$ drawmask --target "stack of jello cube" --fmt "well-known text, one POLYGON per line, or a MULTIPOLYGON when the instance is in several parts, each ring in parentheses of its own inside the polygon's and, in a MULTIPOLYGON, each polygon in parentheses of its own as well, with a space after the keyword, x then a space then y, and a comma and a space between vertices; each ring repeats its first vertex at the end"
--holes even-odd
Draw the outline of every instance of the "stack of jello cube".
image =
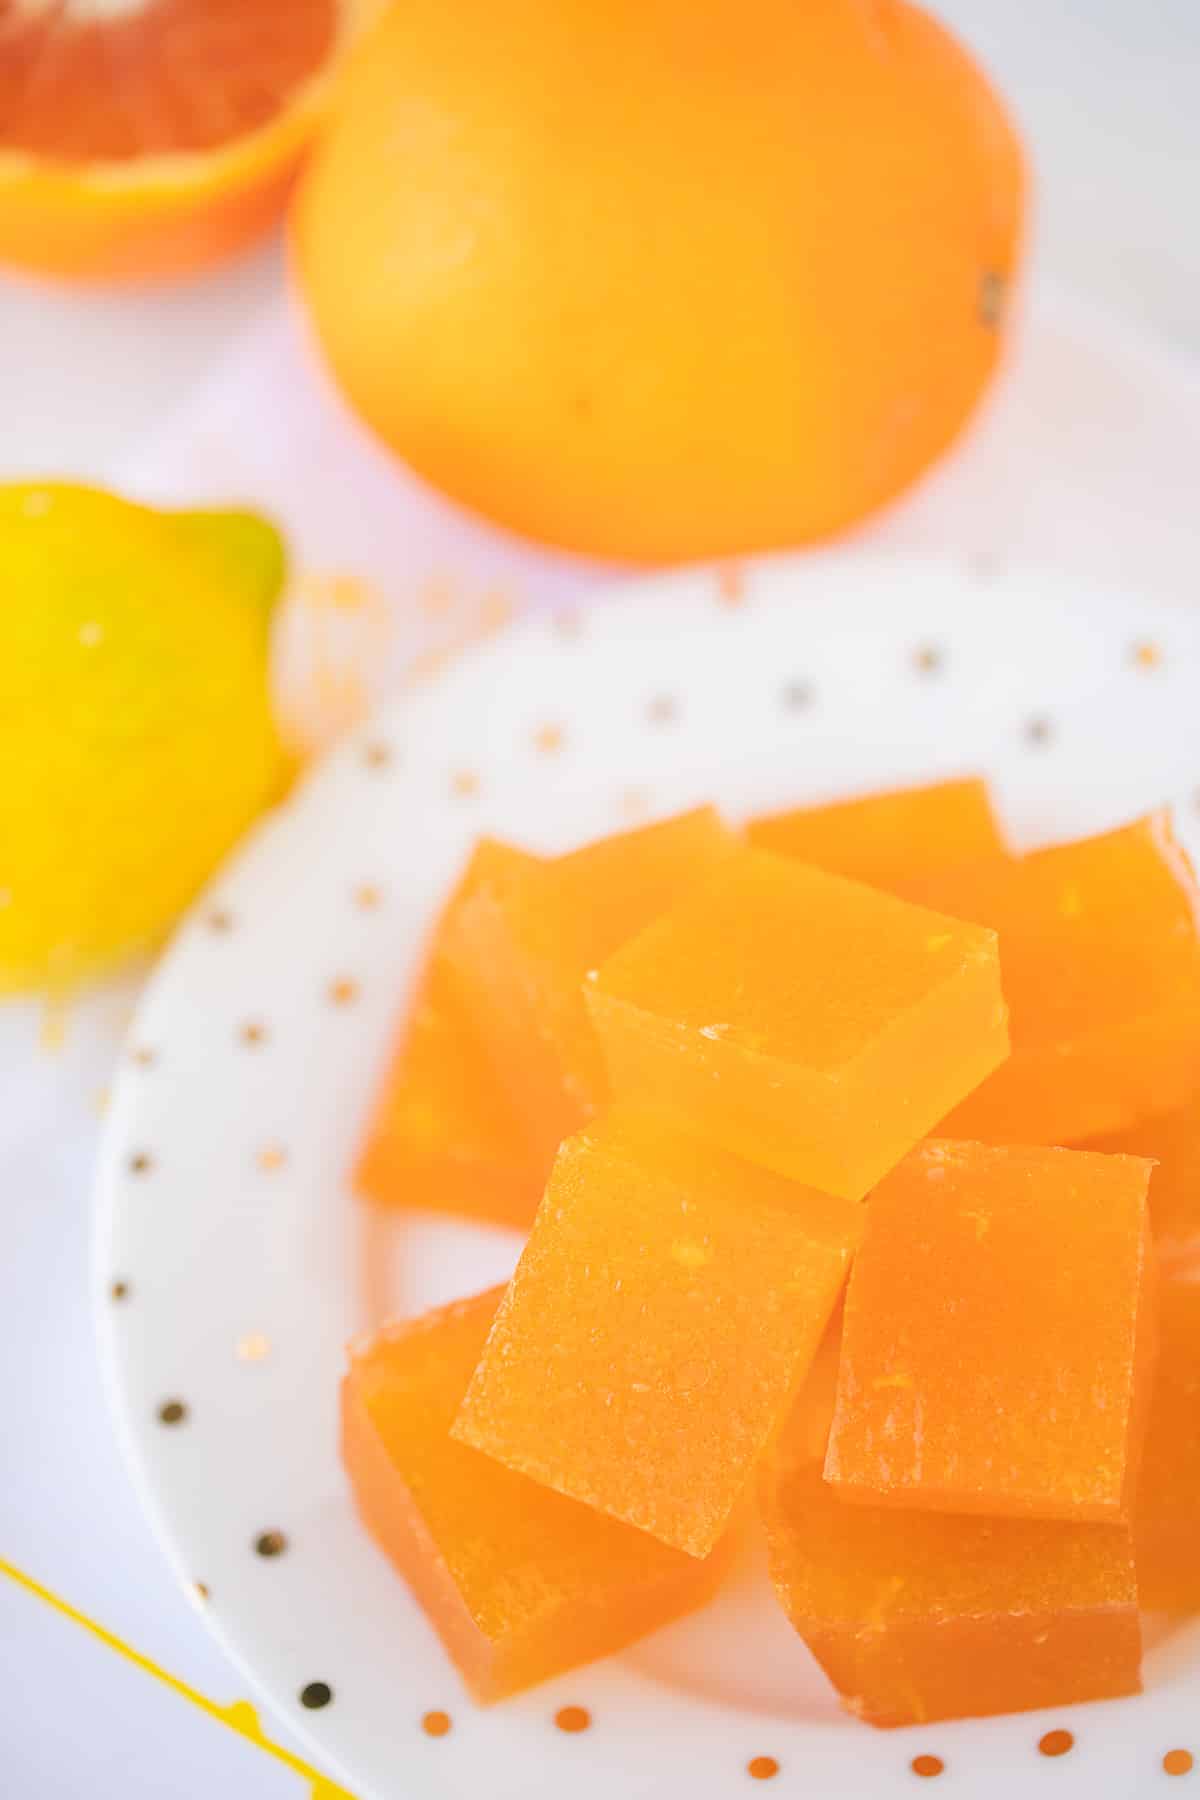
POLYGON ((980 781, 959 781, 754 820, 740 836, 705 809, 550 860, 481 842, 440 921, 359 1161, 358 1187, 374 1203, 520 1225, 530 1234, 510 1285, 392 1327, 354 1350, 344 1392, 344 1455, 363 1520, 415 1591, 477 1699, 491 1701, 625 1645, 708 1599, 722 1578, 729 1540, 758 1509, 779 1601, 851 1711, 881 1726, 1131 1694, 1140 1688, 1141 1608, 1200 1608, 1200 938, 1194 878, 1163 817, 1021 857, 1008 849, 980 781))

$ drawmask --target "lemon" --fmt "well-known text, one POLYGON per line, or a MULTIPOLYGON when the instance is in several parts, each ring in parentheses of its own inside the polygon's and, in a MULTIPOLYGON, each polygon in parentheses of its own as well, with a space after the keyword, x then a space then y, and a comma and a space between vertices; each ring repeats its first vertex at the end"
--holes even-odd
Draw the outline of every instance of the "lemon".
POLYGON ((286 767, 267 692, 270 622, 286 574, 283 541, 267 522, 246 512, 158 512, 97 490, 54 482, 0 486, 0 993, 41 988, 59 992, 158 942, 235 839, 280 791, 286 767))

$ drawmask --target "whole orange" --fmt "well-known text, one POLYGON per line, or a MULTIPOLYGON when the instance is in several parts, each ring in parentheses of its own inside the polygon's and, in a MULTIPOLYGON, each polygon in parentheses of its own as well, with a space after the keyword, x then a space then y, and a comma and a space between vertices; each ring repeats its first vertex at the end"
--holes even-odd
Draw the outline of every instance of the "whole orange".
POLYGON ((324 351, 345 394, 374 430, 424 477, 502 524, 570 549, 640 559, 677 559, 794 543, 834 532, 902 490, 960 431, 995 367, 1020 240, 1024 183, 1020 147, 1003 107, 969 55, 924 12, 893 0, 402 0, 360 48, 332 124, 303 181, 293 213, 294 262, 324 351))

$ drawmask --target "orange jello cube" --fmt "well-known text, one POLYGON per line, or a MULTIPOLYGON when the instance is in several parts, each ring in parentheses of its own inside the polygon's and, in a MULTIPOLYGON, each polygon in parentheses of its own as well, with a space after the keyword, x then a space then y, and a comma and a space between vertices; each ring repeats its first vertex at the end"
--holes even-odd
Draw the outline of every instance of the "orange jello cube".
POLYGON ((771 1574, 781 1605, 851 1712, 874 1726, 889 1727, 1055 1706, 1139 1692, 1141 1637, 1130 1532, 1123 1526, 941 1515, 847 1504, 838 1499, 790 1425, 763 1467, 761 1491, 771 1574))
POLYGON ((356 1191, 380 1205, 432 1210, 525 1229, 531 1223, 544 1183, 544 1174, 518 1126, 489 1064, 463 1025, 452 990, 435 964, 428 972, 405 1024, 372 1119, 355 1175, 356 1191))
POLYGON ((1089 1139, 1079 1147, 1109 1153, 1138 1155, 1157 1161, 1150 1183, 1151 1225, 1161 1266, 1171 1270, 1185 1266, 1200 1271, 1200 1094, 1178 1110, 1144 1121, 1121 1132, 1089 1139))
POLYGON ((588 1002, 603 1043, 615 1094, 667 1110, 688 1128, 735 1153, 831 1193, 857 1200, 1007 1054, 1007 1031, 995 936, 807 865, 759 851, 741 851, 700 888, 614 955, 588 983, 588 1002))
POLYGON ((1134 1538, 1140 1596, 1144 1607, 1175 1612, 1200 1610, 1200 1282, 1191 1277, 1164 1280, 1160 1296, 1160 1342, 1149 1411, 1149 1421, 1134 1512, 1134 1538))
POLYGON ((1004 989, 1011 1008, 1013 1054, 994 1076, 953 1111, 940 1128, 948 1135, 1002 1142, 1062 1144, 1124 1128, 1145 1116, 1176 1109, 1194 1092, 1200 1067, 1200 944, 1197 890, 1187 859, 1172 837, 1166 815, 1160 813, 1121 830, 1017 858, 992 858, 904 883, 905 894, 999 931, 1004 989))
POLYGON ((1153 1362, 1153 1270, 1146 1196, 1152 1165, 1140 1159, 1043 1148, 1024 1149, 928 1140, 871 1194, 864 1237, 847 1290, 837 1400, 824 1473, 843 1497, 951 1512, 1070 1520, 1115 1521, 1128 1519, 1153 1362))
POLYGON ((887 889, 893 880, 951 863, 1005 852, 1006 846, 994 815, 985 781, 973 778, 871 794, 824 805, 783 811, 752 820, 745 831, 751 846, 794 857, 838 874, 887 889))
POLYGON ((538 1149, 549 1160, 559 1141, 606 1103, 607 1087, 603 1063, 580 991, 586 973, 667 907, 733 849, 734 838, 710 807, 645 828, 600 840, 568 855, 481 881, 447 924, 447 960, 463 1009, 538 1149))
POLYGON ((862 1221, 862 1210, 673 1134, 655 1116, 612 1112, 562 1146, 532 1232, 454 1426, 455 1436, 522 1473, 701 1558, 722 1532, 761 1452, 808 1370, 841 1289, 862 1221))
POLYGON ((720 1554, 702 1563, 504 1468, 452 1439, 448 1429, 491 1326, 501 1289, 384 1329, 372 1342, 355 1348, 343 1391, 343 1456, 362 1519, 416 1596, 477 1699, 490 1702, 623 1647, 708 1599, 722 1573, 720 1554))
POLYGON ((404 1022, 371 1119, 355 1174, 356 1190, 378 1204, 445 1212, 518 1227, 528 1227, 540 1198, 550 1160, 534 1153, 491 1066, 464 1020, 446 964, 445 942, 458 909, 483 882, 504 882, 537 865, 534 857, 500 843, 485 839, 478 845, 438 925, 416 999, 404 1022))

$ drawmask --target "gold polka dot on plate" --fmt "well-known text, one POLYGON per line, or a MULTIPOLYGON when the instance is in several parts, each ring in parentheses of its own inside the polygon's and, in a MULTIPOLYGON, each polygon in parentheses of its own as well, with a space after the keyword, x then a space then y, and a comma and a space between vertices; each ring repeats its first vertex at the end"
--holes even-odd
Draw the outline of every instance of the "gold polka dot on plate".
POLYGON ((237 1341, 236 1352, 238 1360, 245 1362, 256 1362, 264 1360, 270 1353, 271 1347, 270 1340, 261 1332, 252 1332, 246 1334, 237 1341))
POLYGON ((1153 670, 1161 666, 1163 659, 1163 652, 1158 644, 1150 640, 1141 640, 1133 645, 1130 652, 1130 660, 1135 667, 1144 670, 1153 670))
POLYGON ((389 746, 381 741, 376 740, 368 743, 364 746, 362 753, 363 760, 368 769, 375 771, 380 771, 388 767, 392 760, 392 752, 389 746))
POLYGON ((284 1533, 278 1530, 268 1530, 259 1534, 254 1543, 255 1552, 261 1557, 269 1559, 281 1556, 288 1548, 288 1541, 284 1533))
POLYGON ((129 1157, 128 1166, 131 1173, 141 1176, 150 1173, 154 1166, 153 1158, 146 1151, 139 1151, 134 1153, 129 1157))
POLYGON ((276 1172, 286 1164, 287 1156, 286 1150, 278 1144, 271 1144, 263 1147, 256 1152, 255 1160, 259 1169, 265 1172, 276 1172))
POLYGON ((565 732, 563 727, 556 723, 546 723, 539 728, 534 735, 534 747, 539 754, 546 755, 558 754, 563 748, 565 743, 565 732))
POLYGON ((374 883, 362 883, 355 888, 353 897, 355 905, 361 910, 368 911, 377 909, 381 902, 382 897, 380 889, 374 883))
POLYGON ((360 990, 358 982, 352 977, 342 976, 334 979, 329 985, 328 998, 334 1006, 343 1007, 353 1004, 359 996, 360 990))
POLYGON ((913 1773, 922 1778, 933 1778, 941 1775, 944 1771, 945 1766, 943 1760, 938 1756, 932 1754, 924 1753, 914 1757, 910 1765, 913 1773))
POLYGON ((173 1426, 185 1422, 188 1416, 188 1409, 185 1403, 176 1399, 172 1399, 163 1403, 158 1410, 158 1418, 161 1423, 168 1426, 173 1426))
POLYGON ((478 794, 480 784, 478 775, 474 771, 468 770, 459 770, 454 773, 451 780, 451 791, 457 798, 469 798, 478 794))
POLYGON ((759 1755, 751 1759, 747 1766, 747 1771, 753 1779, 760 1780, 772 1779, 779 1773, 780 1765, 774 1757, 766 1755, 759 1755))
POLYGON ((941 672, 945 660, 943 651, 937 645, 927 644, 918 648, 914 654, 914 663, 920 673, 930 675, 941 672))
POLYGON ((260 1021, 252 1020, 244 1023, 239 1029, 238 1034, 239 1040, 245 1047, 256 1048, 265 1043, 268 1034, 266 1026, 260 1021))

